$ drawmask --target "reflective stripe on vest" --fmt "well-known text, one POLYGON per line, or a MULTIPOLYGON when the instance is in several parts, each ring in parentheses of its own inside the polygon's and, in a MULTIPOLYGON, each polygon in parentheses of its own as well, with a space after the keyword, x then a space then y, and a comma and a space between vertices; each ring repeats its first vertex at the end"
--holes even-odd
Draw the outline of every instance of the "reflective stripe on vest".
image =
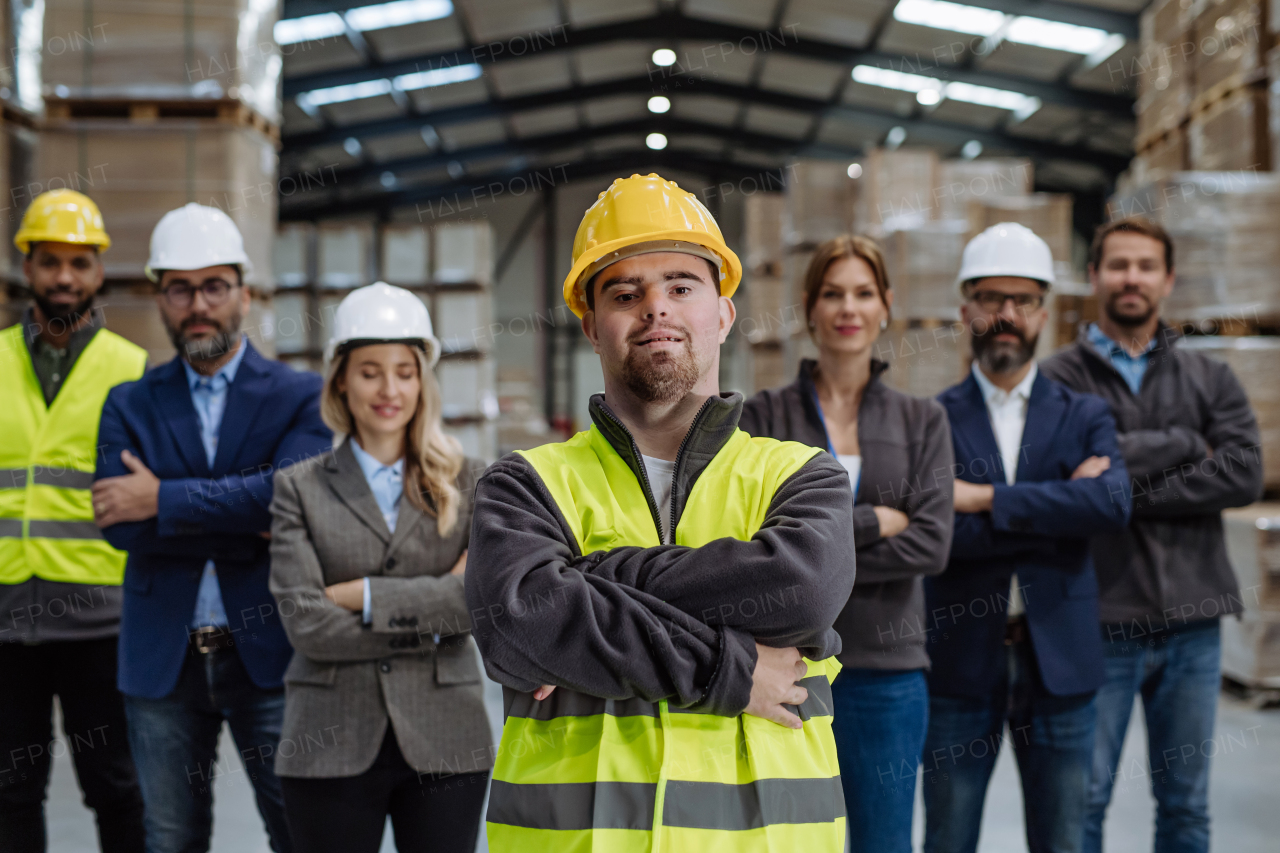
POLYGON ((147 358, 145 350, 108 331, 99 329, 76 361, 50 407, 46 405, 24 338, 20 323, 0 332, 0 392, 4 401, 0 413, 0 537, 0 583, 16 585, 34 576, 61 582, 118 585, 123 577, 125 554, 109 546, 94 523, 90 493, 97 461, 98 424, 107 394, 113 386, 142 376, 147 358))
MULTIPOLYGON (((607 700, 560 688, 540 703, 528 695, 505 690, 506 718, 494 773, 487 819, 489 845, 494 851, 728 851, 841 851, 844 843, 845 811, 832 730, 831 682, 840 668, 836 660, 806 661, 808 698, 796 711, 805 723, 798 731, 752 716, 722 717, 634 699, 607 700)), ((661 543, 648 503, 636 475, 595 427, 563 443, 521 452, 540 476, 574 534, 582 554, 623 546, 655 547, 661 543)), ((749 540, 763 523, 775 492, 818 451, 803 445, 750 436, 738 430, 695 481, 676 529, 675 544, 696 547, 725 536, 749 540)), ((755 601, 761 609, 786 602, 755 601)))

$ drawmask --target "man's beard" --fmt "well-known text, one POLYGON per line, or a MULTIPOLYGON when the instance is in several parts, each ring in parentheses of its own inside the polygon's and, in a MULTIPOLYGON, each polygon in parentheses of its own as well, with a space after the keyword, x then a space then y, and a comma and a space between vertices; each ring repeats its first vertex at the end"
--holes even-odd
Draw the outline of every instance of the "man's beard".
POLYGON ((189 317, 178 327, 171 326, 166 318, 165 325, 171 341, 180 356, 193 363, 212 361, 233 350, 239 340, 239 331, 243 317, 238 309, 225 325, 210 317, 189 317), (219 330, 215 335, 203 340, 188 340, 184 333, 185 329, 197 323, 213 325, 219 330))
POLYGON ((637 349, 631 349, 623 364, 622 378, 628 389, 638 398, 648 403, 670 403, 681 399, 689 393, 697 383, 699 376, 698 368, 688 333, 683 331, 683 346, 676 352, 659 351, 647 354, 637 349))
POLYGON ((1137 315, 1125 314, 1121 313, 1117 306, 1118 300, 1127 294, 1123 291, 1112 295, 1107 299, 1104 310, 1111 321, 1123 327, 1134 328, 1141 326, 1148 322, 1156 311, 1156 306, 1149 300, 1142 296, 1146 306, 1146 310, 1137 315))
POLYGON ((94 298, 92 294, 81 301, 73 304, 61 304, 53 302, 45 295, 33 292, 33 300, 40 310, 51 332, 58 333, 68 331, 90 312, 94 298))
POLYGON ((987 372, 993 374, 1005 374, 1019 369, 1033 357, 1038 337, 1028 340, 1023 332, 1015 326, 1002 319, 995 318, 983 334, 975 330, 972 335, 972 346, 975 357, 987 372), (995 336, 1006 333, 1016 335, 1019 342, 1009 343, 995 340, 995 336))

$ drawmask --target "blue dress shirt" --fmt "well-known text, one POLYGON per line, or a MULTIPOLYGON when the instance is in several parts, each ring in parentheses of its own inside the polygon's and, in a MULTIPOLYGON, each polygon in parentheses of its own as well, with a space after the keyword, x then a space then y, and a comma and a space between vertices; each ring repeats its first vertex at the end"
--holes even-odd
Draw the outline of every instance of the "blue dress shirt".
MULTIPOLYGON (((390 532, 394 533, 399 511, 399 503, 403 493, 403 480, 404 458, 401 458, 391 465, 384 464, 365 451, 353 436, 349 441, 354 454, 390 532)), ((363 584, 363 621, 367 624, 372 622, 370 580, 366 577, 363 584)))
MULTIPOLYGON (((203 376, 183 361, 193 404, 199 419, 201 438, 210 467, 216 458, 218 439, 229 387, 233 381, 247 349, 242 339, 234 356, 213 376, 203 376)), ((191 627, 226 627, 228 622, 217 579, 214 561, 208 560, 205 564, 198 591, 191 627)))
POLYGON ((1096 323, 1091 323, 1087 330, 1087 337, 1090 343, 1103 355, 1107 357, 1113 366, 1125 381, 1135 395, 1139 393, 1142 381, 1149 364, 1149 354, 1156 344, 1156 338, 1152 338, 1145 349, 1136 356, 1132 355, 1121 345, 1102 332, 1096 323))

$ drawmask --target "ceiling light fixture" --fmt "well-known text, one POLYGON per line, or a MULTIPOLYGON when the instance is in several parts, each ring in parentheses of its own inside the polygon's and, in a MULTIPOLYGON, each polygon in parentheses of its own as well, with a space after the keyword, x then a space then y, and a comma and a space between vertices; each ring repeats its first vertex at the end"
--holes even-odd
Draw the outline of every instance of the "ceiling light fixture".
POLYGON ((676 53, 672 50, 664 48, 653 51, 651 58, 655 65, 666 67, 672 65, 676 62, 677 57, 676 53))
POLYGON ((654 96, 648 99, 647 105, 650 112, 660 114, 668 112, 671 107, 671 102, 666 96, 654 96))
POLYGON ((646 140, 647 147, 653 150, 661 150, 666 148, 668 143, 667 137, 661 133, 655 132, 647 135, 646 140))
POLYGON ((331 12, 277 21, 273 30, 276 42, 281 45, 332 38, 343 34, 347 28, 360 32, 407 25, 446 17, 454 12, 450 0, 396 0, 392 2, 356 7, 343 13, 331 12))

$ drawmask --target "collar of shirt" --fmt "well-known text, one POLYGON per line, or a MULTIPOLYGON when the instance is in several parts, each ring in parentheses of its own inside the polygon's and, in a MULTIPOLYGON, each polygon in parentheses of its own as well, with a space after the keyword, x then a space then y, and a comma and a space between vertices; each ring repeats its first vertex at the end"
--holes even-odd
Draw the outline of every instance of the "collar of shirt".
POLYGON ((404 457, 402 457, 390 465, 386 465, 364 450, 353 436, 349 441, 354 455, 367 481, 372 481, 378 475, 388 472, 398 479, 403 480, 404 457))
POLYGON ((1131 354, 1126 348, 1106 335, 1096 323, 1091 323, 1087 329, 1087 339, 1099 352, 1114 360, 1118 358, 1131 361, 1136 361, 1146 358, 1157 343, 1157 338, 1153 336, 1143 350, 1136 355, 1131 354))
POLYGON ((995 385, 981 370, 976 360, 972 364, 971 371, 980 388, 984 401, 988 408, 1002 406, 1012 399, 1017 398, 1025 401, 1029 399, 1034 382, 1038 374, 1038 365, 1033 361, 1027 375, 1011 391, 1007 392, 995 385))
POLYGON ((247 343, 243 335, 238 347, 231 359, 212 376, 207 377, 195 370, 186 360, 182 361, 190 391, 195 392, 199 387, 216 389, 220 386, 227 387, 233 382, 239 367, 247 351, 247 343))

